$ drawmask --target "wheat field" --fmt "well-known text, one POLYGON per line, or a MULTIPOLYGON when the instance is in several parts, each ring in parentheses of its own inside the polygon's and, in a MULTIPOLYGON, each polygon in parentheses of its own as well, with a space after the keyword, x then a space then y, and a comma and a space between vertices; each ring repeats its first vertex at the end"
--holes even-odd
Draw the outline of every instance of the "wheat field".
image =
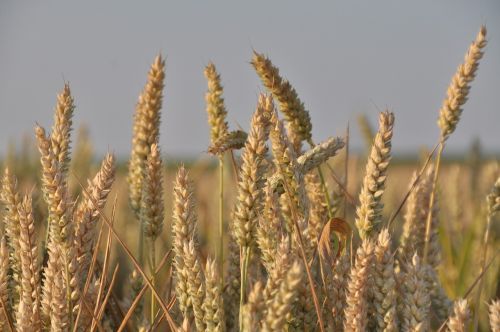
POLYGON ((456 129, 486 46, 486 28, 482 26, 450 82, 441 108, 436 114, 439 140, 412 159, 392 158, 392 133, 398 130, 397 117, 390 109, 380 113, 375 125, 362 115, 358 120, 366 146, 365 153, 349 152, 349 128, 321 142, 314 141, 310 115, 298 93, 266 55, 254 51, 250 61, 266 92, 259 95, 248 131, 229 128, 224 101, 222 79, 213 62, 206 65, 204 74, 207 80, 206 109, 210 131, 206 153, 193 161, 166 160, 159 143, 165 77, 165 60, 160 54, 154 59, 137 102, 133 118, 132 149, 128 160, 117 160, 111 152, 97 162, 88 129, 82 125, 73 139, 73 114, 78 111, 68 83, 57 96, 52 128, 35 127, 33 136, 7 154, 2 162, 0 248, 0 331, 478 331, 500 331, 500 273, 499 252, 500 170, 498 160, 484 156, 476 143, 466 156, 453 159, 444 154, 447 141, 456 129))

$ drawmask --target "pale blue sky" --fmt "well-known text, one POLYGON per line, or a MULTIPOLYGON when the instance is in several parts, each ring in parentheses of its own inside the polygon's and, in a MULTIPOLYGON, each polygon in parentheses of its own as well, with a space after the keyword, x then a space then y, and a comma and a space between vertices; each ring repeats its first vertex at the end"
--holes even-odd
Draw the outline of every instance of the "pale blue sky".
POLYGON ((500 113, 498 98, 500 91, 500 0, 352 1, 96 1, 0 1, 0 155, 6 151, 8 141, 21 139, 23 132, 31 132, 35 121, 50 127, 55 99, 65 80, 70 82, 77 106, 75 125, 87 123, 99 154, 109 149, 125 157, 129 151, 134 106, 145 81, 148 68, 156 54, 161 51, 167 58, 166 84, 161 133, 162 150, 168 155, 199 155, 206 149, 209 136, 204 101, 206 85, 202 70, 210 59, 215 63, 222 77, 231 128, 247 128, 259 93, 263 88, 249 63, 253 48, 268 55, 295 87, 311 114, 315 140, 320 141, 328 136, 343 134, 347 121, 351 122, 353 147, 362 147, 356 120, 357 113, 365 112, 375 124, 378 108, 388 107, 397 114, 393 147, 397 152, 413 152, 423 145, 432 146, 439 136, 436 119, 450 79, 482 23, 487 25, 489 43, 458 129, 448 142, 450 151, 468 147, 472 138, 479 137, 487 150, 500 151, 500 113))

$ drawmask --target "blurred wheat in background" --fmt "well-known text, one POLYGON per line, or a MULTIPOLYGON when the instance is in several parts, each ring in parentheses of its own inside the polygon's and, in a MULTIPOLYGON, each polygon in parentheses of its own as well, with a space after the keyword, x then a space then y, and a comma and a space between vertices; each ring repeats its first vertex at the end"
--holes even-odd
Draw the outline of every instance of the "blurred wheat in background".
POLYGON ((135 108, 130 161, 118 161, 110 152, 96 165, 88 129, 81 126, 72 148, 73 114, 78 111, 68 83, 57 97, 52 130, 35 125, 35 141, 26 141, 20 154, 14 150, 4 158, 1 192, 2 215, 0 247, 0 331, 444 331, 500 331, 499 231, 497 214, 500 210, 500 171, 498 161, 485 159, 476 143, 466 159, 452 160, 443 155, 446 143, 457 127, 486 46, 486 29, 482 26, 453 77, 438 116, 439 142, 422 153, 419 160, 400 160, 391 152, 393 132, 398 130, 396 109, 380 112, 377 128, 362 114, 358 120, 366 147, 364 154, 349 152, 349 132, 336 134, 321 142, 315 142, 309 112, 295 89, 266 55, 254 51, 251 63, 267 92, 258 96, 248 132, 229 128, 221 76, 212 62, 204 68, 208 86, 205 98, 210 134, 206 157, 194 162, 179 163, 164 157, 159 142, 161 113, 166 75, 163 55, 154 60, 135 108))

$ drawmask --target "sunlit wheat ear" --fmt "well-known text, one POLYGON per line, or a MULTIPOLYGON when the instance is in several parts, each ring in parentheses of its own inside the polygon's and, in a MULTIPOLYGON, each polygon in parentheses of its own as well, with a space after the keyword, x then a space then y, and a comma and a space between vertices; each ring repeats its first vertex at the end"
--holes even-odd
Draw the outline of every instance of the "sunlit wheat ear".
POLYGON ((204 320, 207 332, 222 332, 224 329, 224 313, 222 305, 222 291, 219 286, 220 283, 218 278, 216 262, 209 259, 207 259, 205 271, 205 288, 206 292, 203 304, 204 320))
POLYGON ((243 331, 247 332, 256 331, 260 330, 260 325, 262 318, 262 316, 265 310, 265 305, 262 292, 263 286, 261 282, 257 281, 254 285, 248 297, 247 304, 243 307, 244 311, 243 316, 244 323, 243 324, 243 331))
POLYGON ((160 235, 163 227, 164 214, 163 189, 163 182, 162 163, 159 148, 157 144, 152 144, 145 167, 143 190, 141 198, 141 221, 143 224, 143 229, 145 236, 154 240, 160 235))
POLYGON ((80 273, 86 275, 90 264, 97 234, 97 223, 100 217, 100 213, 104 208, 115 177, 115 157, 111 154, 107 154, 101 164, 100 169, 93 179, 88 185, 85 191, 83 191, 83 199, 78 208, 74 216, 76 222, 75 239, 74 241, 75 245, 78 263, 80 267, 80 273))
POLYGON ((327 284, 328 295, 331 299, 331 307, 332 309, 331 314, 333 317, 333 326, 335 331, 341 331, 343 328, 344 318, 344 314, 346 306, 346 295, 349 282, 350 260, 350 256, 347 254, 343 254, 337 261, 333 268, 332 275, 332 281, 327 284))
MULTIPOLYGON (((297 159, 298 168, 302 174, 308 174, 322 164, 326 162, 329 158, 333 157, 343 148, 345 144, 343 139, 338 137, 332 137, 316 145, 312 148, 301 155, 297 159)), ((280 174, 273 174, 268 181, 274 190, 281 194, 284 192, 283 184, 281 180, 280 174)))
POLYGON ((479 65, 479 61, 483 55, 483 48, 487 45, 486 36, 486 28, 482 26, 476 38, 470 46, 463 63, 459 65, 457 71, 453 77, 447 91, 447 95, 440 110, 438 124, 441 130, 441 142, 445 142, 455 129, 460 119, 462 108, 466 101, 470 90, 470 85, 474 78, 479 65))
POLYGON ((415 254, 411 262, 406 265, 406 271, 402 280, 401 295, 400 299, 402 303, 401 304, 400 322, 402 330, 407 331, 424 331, 428 330, 430 322, 429 312, 431 301, 428 292, 428 286, 426 280, 426 268, 421 263, 419 256, 415 254))
POLYGON ((188 243, 192 236, 193 238, 196 219, 192 185, 189 179, 185 168, 181 166, 178 171, 174 185, 174 198, 172 231, 173 235, 174 267, 174 276, 176 284, 175 288, 180 310, 186 316, 191 305, 189 300, 188 285, 189 284, 186 264, 183 258, 184 248, 184 243, 188 243))
POLYGON ((383 229, 379 234, 374 253, 374 287, 372 288, 375 322, 378 330, 389 331, 397 331, 398 327, 397 320, 397 288, 394 271, 394 256, 391 249, 391 238, 388 229, 383 229))
POLYGON ((380 113, 379 119, 379 129, 375 137, 366 167, 366 171, 360 195, 359 196, 360 204, 357 209, 356 225, 362 239, 376 235, 380 228, 382 221, 382 214, 383 204, 381 199, 385 189, 386 172, 391 158, 391 142, 393 133, 394 117, 393 113, 387 111, 380 113))
POLYGON ((467 326, 470 316, 470 312, 468 306, 467 300, 463 299, 455 300, 453 311, 453 315, 449 319, 447 325, 449 332, 467 332, 467 326))
POLYGON ((236 199, 234 215, 234 226, 233 228, 237 242, 240 247, 254 247, 256 239, 256 229, 259 217, 262 212, 264 201, 264 189, 266 181, 265 176, 267 168, 267 164, 265 159, 268 149, 266 142, 268 140, 270 127, 270 119, 273 111, 271 97, 260 95, 257 108, 253 116, 249 134, 241 157, 242 161, 241 168, 239 173, 238 192, 236 199))
MULTIPOLYGON (((71 216, 69 206, 70 205, 67 184, 60 169, 60 165, 52 151, 51 146, 51 141, 46 137, 44 128, 36 125, 35 132, 41 157, 42 173, 42 189, 44 193, 44 197, 48 206, 49 230, 49 244, 52 242, 61 253, 60 257, 64 263, 67 273, 65 273, 65 285, 70 287, 70 292, 67 293, 69 297, 68 301, 76 304, 79 297, 79 279, 78 266, 76 258, 76 250, 74 246, 74 222, 71 216)), ((50 260, 51 251, 49 247, 49 262, 50 260)), ((77 306, 73 306, 73 310, 76 310, 77 306)))
POLYGON ((50 319, 51 327, 51 331, 68 331, 70 322, 68 318, 69 318, 65 292, 64 285, 64 277, 63 273, 64 269, 61 265, 54 276, 54 281, 53 298, 51 304, 50 319))
POLYGON ((305 182, 307 193, 310 208, 309 211, 309 225, 308 227, 310 232, 311 240, 316 244, 323 228, 329 217, 328 212, 328 207, 325 203, 324 196, 321 185, 320 179, 317 172, 312 172, 305 175, 305 182))
POLYGON ((214 64, 210 62, 205 68, 204 72, 208 85, 208 90, 205 96, 206 104, 206 109, 208 116, 208 121, 210 126, 211 136, 211 143, 212 145, 220 138, 224 136, 228 133, 228 125, 226 121, 227 112, 224 104, 223 93, 223 89, 220 76, 218 73, 214 64))
POLYGON ((259 220, 259 224, 257 228, 257 235, 256 239, 261 253, 261 262, 269 273, 274 269, 274 265, 276 258, 276 252, 279 242, 278 242, 284 227, 284 220, 280 210, 279 199, 279 195, 275 192, 268 182, 265 189, 264 210, 259 220))
POLYGON ((31 195, 27 195, 24 199, 19 209, 20 221, 20 234, 19 241, 21 249, 21 290, 20 301, 17 314, 17 321, 18 327, 22 330, 37 330, 41 329, 40 300, 41 283, 40 282, 40 264, 38 258, 38 250, 35 231, 31 195))
POLYGON ((54 114, 54 122, 50 136, 52 152, 59 164, 60 172, 65 176, 68 170, 70 162, 70 148, 71 140, 70 136, 72 128, 72 119, 75 107, 73 98, 70 89, 69 84, 66 83, 61 93, 57 97, 57 102, 54 114))
POLYGON ((192 306, 195 320, 195 323, 197 331, 205 331, 204 312, 203 305, 205 294, 205 289, 203 271, 202 273, 200 258, 195 247, 195 244, 193 238, 188 242, 183 242, 183 258, 188 278, 188 292, 192 306))
POLYGON ((278 100, 280 109, 283 113, 286 120, 291 142, 297 153, 300 151, 301 141, 312 142, 312 126, 310 116, 303 103, 299 98, 296 91, 287 80, 285 80, 280 76, 278 68, 274 66, 270 60, 262 54, 255 52, 251 62, 263 84, 273 95, 278 100))
POLYGON ((214 155, 220 155, 227 151, 232 150, 238 150, 244 147, 246 141, 248 137, 247 133, 241 130, 231 131, 226 133, 213 142, 209 148, 208 147, 208 152, 214 155))
POLYGON ((294 260, 294 256, 291 251, 289 245, 289 237, 283 237, 280 241, 275 254, 275 259, 269 273, 267 281, 265 287, 263 291, 263 299, 267 306, 271 303, 272 299, 279 290, 280 285, 283 281, 294 260))
MULTIPOLYGON (((406 210, 400 249, 400 258, 407 261, 411 260, 414 253, 416 252, 420 255, 423 255, 426 229, 426 224, 425 224, 429 206, 429 201, 432 188, 432 181, 434 174, 434 168, 431 164, 409 196, 406 206, 406 210)), ((435 202, 433 206, 433 214, 431 222, 428 263, 435 268, 439 265, 441 256, 438 230, 439 224, 438 216, 439 206, 437 197, 435 197, 435 202)), ((410 183, 412 183, 416 176, 415 174, 410 183)))
POLYGON ((160 54, 155 59, 149 71, 147 83, 139 97, 136 107, 134 118, 132 144, 132 149, 129 164, 129 170, 127 178, 129 185, 129 198, 130 204, 137 217, 139 216, 142 188, 143 176, 146 162, 150 149, 151 145, 159 142, 159 132, 163 94, 165 71, 165 62, 160 54))
MULTIPOLYGON (((9 299, 9 250, 5 236, 2 236, 0 240, 0 297, 1 301, 0 306, 0 314, 4 316, 4 312, 10 312, 10 308, 8 307, 9 299), (6 308, 3 308, 2 303, 6 305, 6 308)), ((3 330, 6 323, 5 317, 0 318, 0 330, 3 330)))
POLYGON ((355 264, 351 269, 350 276, 350 280, 347 287, 346 303, 344 327, 344 331, 362 331, 366 330, 368 319, 368 293, 370 285, 369 276, 371 275, 372 271, 374 248, 373 242, 365 239, 357 250, 356 260, 355 264))
POLYGON ((273 111, 271 121, 272 124, 270 134, 272 145, 272 149, 275 162, 276 168, 289 191, 285 196, 284 200, 288 202, 288 211, 283 211, 291 216, 291 209, 295 209, 298 214, 298 219, 305 219, 308 215, 308 208, 307 195, 305 189, 304 176, 299 167, 296 154, 286 134, 283 124, 279 119, 276 112, 273 111), (289 206, 291 202, 294 206, 289 206))
POLYGON ((302 268, 299 262, 295 262, 287 272, 285 278, 280 285, 279 289, 267 305, 266 315, 263 321, 262 331, 283 331, 285 327, 287 314, 291 311, 293 302, 294 302, 297 296, 297 289, 302 280, 303 276, 302 268))
POLYGON ((490 327, 492 332, 500 332, 500 300, 495 300, 494 302, 493 300, 489 306, 489 317, 490 327))
POLYGON ((306 173, 316 168, 325 162, 330 158, 335 156, 345 145, 344 139, 339 137, 331 137, 326 140, 316 145, 312 148, 304 153, 298 158, 298 162, 303 172, 306 173))
MULTIPOLYGON (((3 216, 3 220, 5 232, 9 249, 10 263, 15 288, 20 287, 21 264, 21 250, 19 241, 20 233, 20 225, 19 208, 21 203, 21 199, 18 192, 17 183, 17 179, 13 176, 8 168, 6 168, 3 176, 0 197, 4 211, 3 216)), ((18 293, 14 290, 13 295, 18 293)))

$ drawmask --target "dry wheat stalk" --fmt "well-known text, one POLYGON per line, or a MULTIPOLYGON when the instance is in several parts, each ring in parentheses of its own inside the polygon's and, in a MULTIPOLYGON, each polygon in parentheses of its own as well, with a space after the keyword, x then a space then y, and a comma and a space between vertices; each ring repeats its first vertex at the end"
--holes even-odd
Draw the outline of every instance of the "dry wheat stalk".
POLYGON ((263 207, 264 199, 265 176, 267 167, 265 157, 268 151, 266 143, 269 135, 271 114, 274 112, 274 106, 271 98, 260 94, 257 108, 252 118, 251 127, 241 158, 242 162, 239 173, 238 192, 235 205, 233 232, 239 246, 251 248, 255 245, 255 235, 258 219, 263 207))
POLYGON ((467 331, 467 325, 470 315, 467 300, 463 299, 459 299, 455 301, 453 309, 453 315, 449 319, 447 325, 449 331, 454 332, 463 332, 467 331))
POLYGON ((287 272, 285 278, 281 284, 278 291, 272 298, 272 299, 267 306, 267 312, 262 324, 262 331, 283 331, 286 324, 286 316, 290 311, 295 298, 297 295, 297 289, 302 280, 303 274, 302 268, 299 262, 295 262, 287 272))
POLYGON ((277 68, 271 63, 271 61, 262 54, 255 52, 251 62, 263 84, 272 94, 278 100, 281 112, 284 114, 289 130, 290 139, 296 152, 300 152, 301 141, 312 142, 312 126, 310 117, 308 112, 305 108, 303 103, 299 98, 295 90, 288 81, 282 79, 277 68))
POLYGON ((130 158, 128 179, 129 187, 129 196, 130 204, 137 217, 139 216, 141 197, 143 187, 142 183, 146 160, 149 154, 151 145, 159 142, 159 135, 160 119, 161 115, 160 111, 162 104, 165 73, 165 62, 160 54, 155 59, 149 71, 147 83, 139 97, 136 107, 134 119, 131 157, 130 158))
POLYGON ((356 225, 362 239, 376 235, 382 222, 382 213, 383 205, 381 198, 384 191, 387 170, 391 157, 391 142, 393 131, 394 117, 393 113, 387 111, 381 113, 379 117, 379 130, 375 137, 366 167, 366 171, 360 195, 359 196, 360 204, 357 209, 356 225))
POLYGON ((38 258, 38 248, 36 244, 36 239, 34 223, 34 218, 32 208, 32 199, 30 194, 25 196, 19 208, 20 224, 20 236, 19 240, 21 252, 21 290, 20 301, 17 316, 17 322, 19 330, 26 331, 37 330, 41 329, 40 301, 40 264, 38 258))
POLYGON ((221 137, 225 136, 228 132, 228 125, 226 121, 227 112, 225 108, 223 96, 223 88, 221 84, 221 80, 214 64, 210 62, 205 68, 204 72, 208 85, 208 90, 205 96, 206 104, 206 109, 211 132, 211 143, 213 144, 221 137))
POLYGON ((368 321, 368 293, 370 285, 370 281, 369 278, 371 274, 374 250, 373 242, 367 239, 363 241, 359 248, 357 250, 357 255, 355 265, 351 268, 350 277, 350 281, 347 286, 347 293, 346 302, 347 306, 344 312, 345 316, 344 327, 344 331, 354 331, 358 332, 365 331, 368 321))
POLYGON ((443 102, 440 112, 438 123, 441 130, 441 142, 444 143, 455 129, 459 121, 463 106, 467 100, 467 97, 470 90, 470 85, 474 78, 479 65, 479 61, 483 55, 483 48, 487 45, 486 36, 486 28, 482 26, 475 40, 470 46, 463 63, 458 67, 457 71, 453 77, 447 91, 447 97, 443 102))
POLYGON ((219 277, 217 273, 217 267, 216 262, 209 259, 207 259, 205 271, 205 290, 206 290, 202 308, 204 313, 204 317, 203 320, 206 325, 205 332, 222 332, 224 329, 224 314, 222 304, 222 299, 221 290, 219 287, 219 277))
POLYGON ((397 300, 396 281, 394 271, 394 256, 391 250, 391 239, 388 229, 383 229, 379 234, 374 253, 374 287, 372 288, 373 298, 374 317, 376 322, 376 331, 398 331, 397 316, 397 300))
POLYGON ((153 144, 150 149, 150 150, 145 167, 143 190, 141 197, 141 202, 140 219, 143 224, 143 230, 146 237, 151 238, 153 242, 161 233, 163 226, 164 213, 163 200, 163 184, 162 163, 159 148, 157 144, 153 144))
POLYGON ((500 330, 500 300, 495 300, 494 302, 493 300, 489 306, 489 315, 490 327, 492 331, 493 332, 499 332, 500 330))

